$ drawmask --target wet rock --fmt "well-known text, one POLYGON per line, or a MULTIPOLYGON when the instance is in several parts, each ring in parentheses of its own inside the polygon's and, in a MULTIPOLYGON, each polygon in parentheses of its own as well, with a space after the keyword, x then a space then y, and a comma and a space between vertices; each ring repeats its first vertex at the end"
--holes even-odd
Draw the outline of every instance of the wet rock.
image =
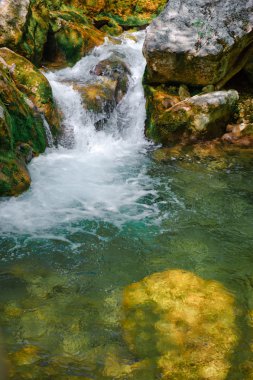
MULTIPOLYGON (((28 82, 29 75, 21 70, 16 72, 16 65, 9 66, 0 54, 1 59, 0 62, 0 195, 17 195, 28 189, 31 180, 28 171, 25 166, 25 160, 28 160, 32 149, 32 155, 38 154, 44 151, 47 145, 47 140, 41 116, 31 99, 29 99, 25 93, 20 91, 21 83, 28 82), (19 149, 26 144, 25 150, 19 149), (15 81, 15 77, 19 84, 19 88, 15 81)), ((39 73, 36 77, 44 77, 39 73)), ((9 49, 1 49, 1 51, 6 51, 9 49)), ((35 81, 35 87, 39 84, 35 81)), ((32 93, 32 84, 30 82, 31 90, 32 93)), ((10 54, 16 54, 11 52, 10 54)))
POLYGON ((207 139, 221 136, 227 124, 234 114, 239 97, 237 92, 233 90, 228 91, 219 91, 207 94, 194 96, 176 104, 166 110, 155 118, 155 127, 153 127, 153 131, 148 128, 147 135, 151 137, 155 136, 156 139, 166 145, 168 145, 177 141, 181 141, 185 140, 193 141, 197 139, 207 139))
POLYGON ((252 1, 245 0, 237 1, 226 0, 222 2, 213 3, 208 0, 199 1, 187 0, 170 0, 165 9, 152 23, 148 28, 144 45, 144 54, 147 60, 147 79, 149 83, 165 83, 170 81, 193 85, 205 86, 212 84, 218 89, 244 67, 249 57, 252 53, 253 27, 252 17, 253 7, 252 1))
POLYGON ((227 128, 227 133, 225 133, 222 137, 222 141, 231 144, 242 147, 252 147, 253 145, 253 124, 248 124, 240 123, 242 124, 228 125, 227 128))
POLYGON ((81 95, 84 107, 88 110, 93 113, 94 122, 97 132, 105 129, 110 118, 118 103, 116 93, 117 82, 113 80, 105 78, 103 78, 96 82, 90 84, 82 85, 75 85, 74 88, 79 91, 81 95))
POLYGON ((60 128, 59 117, 54 101, 50 84, 44 75, 29 61, 25 58, 7 48, 0 48, 0 57, 7 65, 11 72, 11 77, 14 81, 17 88, 31 100, 38 111, 44 114, 47 121, 51 128, 52 133, 56 135, 60 128))
POLYGON ((116 103, 119 103, 127 92, 129 84, 129 77, 131 74, 130 70, 124 62, 118 58, 113 56, 100 62, 96 65, 92 72, 96 75, 106 77, 112 80, 116 81, 115 96, 116 103))
POLYGON ((78 90, 81 94, 85 108, 97 114, 101 114, 109 116, 117 104, 115 96, 116 86, 117 85, 116 81, 104 78, 100 81, 93 83, 85 85, 75 85, 74 88, 78 90))
POLYGON ((21 156, 24 160, 27 165, 30 161, 31 161, 33 157, 33 153, 32 148, 29 144, 23 143, 22 143, 18 145, 16 151, 18 156, 21 156))
POLYGON ((136 283, 129 286, 124 290, 123 307, 125 317, 123 323, 124 337, 132 352, 140 359, 148 359, 153 361, 153 365, 159 370, 163 379, 203 379, 226 380, 230 367, 230 359, 238 339, 235 322, 236 317, 235 313, 233 296, 218 282, 204 280, 190 272, 179 270, 170 270, 165 272, 153 274, 136 283))
POLYGON ((147 113, 146 120, 146 128, 145 132, 147 137, 154 140, 154 141, 159 142, 159 137, 158 130, 156 126, 156 123, 159 117, 168 109, 180 102, 179 92, 177 87, 173 86, 168 86, 163 85, 155 87, 145 85, 144 87, 146 100, 146 109, 147 113))
POLYGON ((15 196, 20 194, 28 189, 31 183, 31 179, 28 171, 23 162, 15 157, 14 155, 8 154, 4 154, 0 150, 0 196, 15 196))
POLYGON ((94 115, 96 130, 103 130, 116 107, 121 101, 126 93, 128 88, 130 71, 124 62, 117 58, 109 58, 98 63, 91 72, 93 74, 97 76, 97 80, 89 84, 81 85, 74 84, 74 88, 80 92, 85 108, 94 113, 94 115))

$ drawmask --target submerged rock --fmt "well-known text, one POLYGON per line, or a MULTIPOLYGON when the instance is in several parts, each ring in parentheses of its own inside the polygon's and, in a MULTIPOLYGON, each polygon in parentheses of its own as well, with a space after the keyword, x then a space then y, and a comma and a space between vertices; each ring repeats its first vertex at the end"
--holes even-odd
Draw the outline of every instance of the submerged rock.
POLYGON ((147 133, 148 137, 154 138, 166 145, 182 140, 193 140, 207 138, 212 138, 221 136, 224 131, 227 124, 234 114, 239 97, 237 92, 233 90, 228 91, 219 91, 201 95, 197 95, 180 102, 179 102, 167 109, 157 113, 154 120, 155 126, 151 125, 147 125, 147 133))
POLYGON ((219 88, 244 67, 249 57, 252 53, 253 31, 253 2, 246 0, 226 0, 213 3, 208 0, 195 1, 191 0, 170 0, 165 9, 153 22, 148 28, 144 45, 144 54, 147 60, 147 82, 152 83, 165 83, 170 81, 203 86, 214 84, 219 88))
POLYGON ((234 298, 219 282, 204 280, 190 272, 179 270, 170 270, 164 272, 151 275, 138 282, 127 287, 124 292, 123 306, 125 318, 123 322, 124 336, 131 350, 140 359, 147 359, 152 360, 159 370, 163 379, 201 379, 226 380, 230 366, 230 358, 238 339, 235 322, 234 298))

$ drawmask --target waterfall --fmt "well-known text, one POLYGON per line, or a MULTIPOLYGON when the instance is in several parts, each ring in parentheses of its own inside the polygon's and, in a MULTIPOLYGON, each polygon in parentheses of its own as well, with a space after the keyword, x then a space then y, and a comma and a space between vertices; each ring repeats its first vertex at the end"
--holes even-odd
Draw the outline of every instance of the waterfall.
POLYGON ((26 232, 43 231, 62 224, 69 225, 73 222, 86 219, 97 219, 111 222, 119 225, 130 220, 141 220, 155 213, 155 202, 146 202, 145 197, 156 197, 151 178, 146 173, 146 158, 144 153, 148 146, 144 136, 145 108, 145 102, 142 85, 142 78, 145 66, 145 60, 142 54, 142 48, 144 37, 144 32, 137 32, 129 37, 125 34, 115 42, 107 40, 102 46, 95 48, 93 52, 79 61, 75 66, 46 74, 53 90, 53 94, 62 115, 63 134, 58 147, 48 148, 46 153, 33 160, 29 166, 32 179, 32 185, 29 191, 21 196, 3 201, 0 206, 1 220, 0 230, 26 232), (94 82, 95 78, 91 71, 97 63, 115 54, 127 65, 131 73, 128 91, 112 113, 108 121, 109 129, 97 131, 95 127, 95 115, 84 107, 80 93, 74 88, 76 83, 86 84, 94 82))
POLYGON ((50 127, 44 115, 42 113, 41 115, 42 119, 47 139, 47 143, 50 148, 52 148, 54 143, 54 140, 51 132, 50 127))

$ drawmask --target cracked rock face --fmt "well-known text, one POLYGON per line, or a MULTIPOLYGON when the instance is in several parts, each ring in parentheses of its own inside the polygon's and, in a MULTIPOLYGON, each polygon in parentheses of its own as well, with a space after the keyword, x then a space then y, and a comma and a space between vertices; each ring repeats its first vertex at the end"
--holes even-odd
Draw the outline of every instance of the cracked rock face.
POLYGON ((147 33, 144 45, 144 54, 147 60, 147 82, 152 83, 165 83, 169 81, 184 83, 191 85, 205 85, 222 83, 241 70, 249 55, 253 55, 251 50, 253 39, 253 0, 170 0, 166 8, 153 22, 147 29, 147 33))

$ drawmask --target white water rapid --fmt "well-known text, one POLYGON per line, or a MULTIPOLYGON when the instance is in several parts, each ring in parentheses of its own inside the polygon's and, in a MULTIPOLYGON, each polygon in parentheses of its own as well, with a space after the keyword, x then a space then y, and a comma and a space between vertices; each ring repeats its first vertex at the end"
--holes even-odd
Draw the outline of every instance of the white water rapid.
POLYGON ((119 225, 129 220, 140 220, 152 215, 155 211, 154 202, 144 202, 145 197, 152 198, 156 197, 150 177, 146 174, 145 159, 145 152, 148 145, 144 137, 145 105, 142 84, 142 79, 145 63, 142 53, 142 48, 144 32, 139 32, 131 36, 123 35, 120 39, 120 44, 114 44, 108 41, 77 63, 74 67, 48 73, 46 75, 52 86, 55 99, 63 115, 64 137, 58 148, 48 148, 46 153, 34 159, 29 166, 32 179, 31 189, 20 197, 5 200, 0 203, 1 220, 0 225, 0 231, 5 232, 36 233, 48 230, 56 226, 63 225, 86 219, 97 219, 111 222, 119 225), (84 108, 80 94, 73 88, 73 83, 83 83, 92 81, 94 76, 89 72, 98 62, 109 57, 115 53, 122 58, 132 72, 129 90, 110 117, 110 128, 106 131, 96 131, 94 124, 94 116, 84 108))

